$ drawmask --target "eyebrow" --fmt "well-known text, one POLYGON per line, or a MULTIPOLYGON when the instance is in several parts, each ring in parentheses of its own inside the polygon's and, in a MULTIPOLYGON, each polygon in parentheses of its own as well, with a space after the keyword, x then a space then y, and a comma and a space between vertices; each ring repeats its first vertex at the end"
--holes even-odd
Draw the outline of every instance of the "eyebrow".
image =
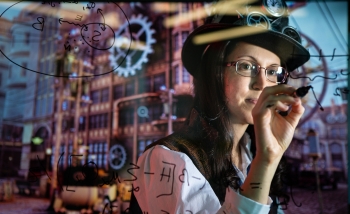
MULTIPOLYGON (((249 58, 258 64, 259 64, 257 59, 255 57, 248 55, 244 55, 242 56, 241 56, 238 58, 243 57, 248 57, 249 58)), ((274 63, 269 65, 266 67, 273 66, 282 66, 280 64, 274 63)))

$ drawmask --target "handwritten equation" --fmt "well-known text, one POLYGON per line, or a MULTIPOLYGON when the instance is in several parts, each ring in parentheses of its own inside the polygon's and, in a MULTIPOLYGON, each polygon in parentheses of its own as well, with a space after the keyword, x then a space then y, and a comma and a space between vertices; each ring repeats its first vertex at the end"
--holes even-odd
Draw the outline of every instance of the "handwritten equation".
MULTIPOLYGON (((39 7, 48 7, 53 8, 50 15, 43 12, 41 14, 32 12, 31 13, 35 21, 29 24, 22 24, 17 32, 13 32, 13 34, 19 34, 26 32, 34 38, 43 38, 33 43, 40 47, 41 42, 54 43, 61 46, 66 53, 72 52, 86 58, 94 58, 95 51, 99 51, 99 55, 103 53, 108 54, 112 53, 119 56, 119 66, 114 66, 96 74, 83 75, 75 77, 87 77, 103 75, 113 72, 124 62, 130 51, 131 45, 133 40, 132 35, 133 31, 125 31, 117 33, 119 29, 118 26, 112 27, 110 23, 105 19, 103 9, 99 8, 95 2, 82 3, 81 12, 77 11, 76 14, 69 12, 61 13, 58 11, 63 10, 64 3, 69 9, 69 4, 74 4, 78 5, 79 1, 59 1, 55 2, 50 1, 37 3, 39 7), (74 30, 74 35, 70 32, 65 36, 58 35, 64 33, 61 29, 67 29, 68 25, 79 28, 79 34, 74 30), (92 14, 99 14, 100 18, 92 16, 92 14), (89 15, 85 16, 87 10, 89 15), (53 25, 52 22, 59 23, 53 25), (53 36, 55 39, 49 39, 53 36), (121 49, 118 45, 122 45, 121 49), (101 20, 96 22, 96 19, 101 20)), ((24 67, 19 59, 11 57, 11 52, 7 52, 0 50, 1 53, 13 64, 27 70, 40 74, 57 77, 64 77, 69 78, 69 75, 52 73, 48 70, 41 70, 35 66, 28 64, 24 67)), ((116 2, 103 2, 104 6, 107 4, 122 16, 121 19, 125 19, 128 25, 129 20, 122 8, 116 2)), ((17 2, 12 5, 3 12, 0 17, 12 12, 16 6, 20 6, 22 2, 17 2)), ((14 35, 10 42, 14 44, 21 43, 14 35)), ((130 29, 130 25, 126 28, 130 29)))

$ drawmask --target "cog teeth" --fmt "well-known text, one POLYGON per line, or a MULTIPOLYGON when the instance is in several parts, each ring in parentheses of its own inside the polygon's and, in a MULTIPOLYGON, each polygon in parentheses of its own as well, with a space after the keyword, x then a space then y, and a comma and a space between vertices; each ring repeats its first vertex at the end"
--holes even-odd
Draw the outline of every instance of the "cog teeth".
POLYGON ((119 27, 118 32, 117 30, 116 35, 118 35, 122 32, 127 30, 127 26, 132 24, 141 26, 144 31, 145 31, 146 37, 145 45, 142 49, 143 54, 142 52, 141 58, 136 61, 137 62, 132 62, 133 60, 129 61, 129 63, 118 66, 116 62, 115 58, 113 54, 114 53, 112 49, 110 51, 111 55, 108 57, 111 61, 111 65, 115 65, 116 67, 114 71, 116 74, 117 72, 119 76, 123 76, 126 78, 130 76, 135 75, 137 70, 141 70, 142 68, 143 63, 146 63, 150 60, 146 57, 149 53, 153 53, 154 51, 151 46, 151 45, 155 43, 157 41, 151 36, 156 33, 154 29, 151 28, 152 24, 152 22, 147 22, 148 18, 146 15, 145 17, 141 14, 136 14, 138 15, 133 14, 129 20, 119 27))

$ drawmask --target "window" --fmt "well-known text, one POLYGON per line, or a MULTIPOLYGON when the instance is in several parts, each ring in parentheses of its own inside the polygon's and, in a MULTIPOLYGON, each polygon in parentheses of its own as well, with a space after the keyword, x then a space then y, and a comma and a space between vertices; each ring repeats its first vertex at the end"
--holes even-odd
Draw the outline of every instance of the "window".
POLYGON ((62 104, 62 110, 65 111, 68 109, 68 101, 66 100, 64 100, 62 104))
POLYGON ((339 168, 339 169, 343 169, 342 154, 342 149, 340 144, 336 143, 332 143, 330 146, 331 154, 332 157, 331 157, 333 164, 333 166, 339 168))
POLYGON ((125 96, 130 96, 135 94, 135 85, 134 81, 130 81, 132 82, 128 82, 126 85, 126 91, 125 96))
POLYGON ((152 120, 156 120, 160 119, 161 114, 162 116, 163 110, 163 104, 161 103, 156 103, 158 104, 153 104, 149 106, 146 106, 148 110, 148 117, 142 117, 138 116, 138 121, 140 124, 144 123, 148 123, 152 121, 152 120))
POLYGON ((95 129, 96 127, 96 118, 93 114, 92 116, 89 116, 89 129, 95 129))
POLYGON ((119 113, 119 122, 118 120, 119 125, 123 126, 128 125, 132 125, 134 122, 134 118, 133 113, 134 115, 134 109, 132 108, 128 108, 126 109, 121 109, 119 113))
POLYGON ((39 68, 39 72, 44 72, 44 62, 40 62, 39 68))
POLYGON ((91 99, 94 105, 95 104, 100 102, 100 91, 98 90, 94 91, 92 91, 91 94, 91 99))
POLYGON ((174 51, 176 51, 180 49, 179 40, 179 33, 175 33, 174 36, 174 44, 173 48, 174 46, 174 51))
POLYGON ((160 73, 162 74, 155 75, 154 78, 154 92, 159 91, 161 86, 165 86, 165 73, 160 73))
POLYGON ((334 128, 330 129, 330 137, 332 138, 336 138, 338 134, 338 129, 334 128))
POLYGON ((114 85, 113 92, 113 99, 116 100, 123 97, 123 85, 116 85, 115 87, 114 85))
POLYGON ((47 112, 48 114, 52 114, 53 112, 53 105, 54 99, 53 95, 49 95, 47 99, 47 103, 48 101, 47 106, 47 112))
POLYGON ((92 117, 95 117, 95 126, 94 124, 95 128, 100 128, 100 122, 101 124, 100 120, 101 122, 100 118, 101 120, 100 115, 95 115, 92 117))
POLYGON ((12 66, 10 65, 9 69, 8 78, 11 78, 12 74, 12 66))
POLYGON ((46 52, 45 51, 46 47, 46 43, 42 42, 40 48, 41 55, 42 57, 46 56, 46 52))
POLYGON ((25 43, 28 45, 30 41, 30 34, 28 31, 25 35, 25 43))
POLYGON ((104 113, 104 114, 91 115, 89 118, 89 129, 96 129, 103 128, 107 128, 108 122, 108 113, 104 113))
POLYGON ((183 69, 182 76, 183 74, 182 78, 183 76, 182 80, 183 78, 183 83, 189 83, 190 81, 190 74, 189 73, 183 65, 183 69))
POLYGON ((41 106, 42 104, 41 109, 40 116, 45 116, 47 112, 46 113, 47 105, 47 98, 45 97, 43 97, 41 101, 41 106))
POLYGON ((179 84, 180 82, 180 72, 179 65, 176 65, 174 69, 175 71, 175 84, 179 84))
POLYGON ((145 78, 140 78, 139 81, 138 93, 152 92, 151 91, 151 77, 143 77, 145 78))
POLYGON ((161 103, 157 104, 152 105, 152 106, 151 110, 152 108, 151 114, 150 116, 152 120, 158 120, 162 114, 163 112, 163 104, 161 103))
POLYGON ((100 128, 107 128, 108 122, 108 113, 103 113, 105 114, 101 114, 100 117, 100 128))
POLYGON ((72 141, 68 142, 70 143, 68 146, 68 154, 73 154, 73 148, 72 141))
POLYGON ((85 130, 86 122, 86 117, 84 116, 80 116, 79 119, 79 126, 78 130, 80 131, 84 131, 85 130))
POLYGON ((50 73, 50 66, 51 62, 49 60, 45 60, 45 68, 44 72, 48 74, 50 73))
POLYGON ((108 102, 109 100, 109 88, 104 88, 106 89, 102 89, 101 94, 101 102, 108 102))
POLYGON ((41 108, 40 110, 41 106, 41 101, 40 103, 41 99, 42 98, 37 98, 36 100, 35 107, 35 116, 40 116, 41 108))
MULTIPOLYGON (((92 161, 92 162, 96 164, 98 168, 106 168, 108 160, 107 159, 107 143, 102 141, 94 141, 90 143, 89 142, 88 158, 88 162, 92 161)), ((91 165, 94 166, 94 164, 91 165)))

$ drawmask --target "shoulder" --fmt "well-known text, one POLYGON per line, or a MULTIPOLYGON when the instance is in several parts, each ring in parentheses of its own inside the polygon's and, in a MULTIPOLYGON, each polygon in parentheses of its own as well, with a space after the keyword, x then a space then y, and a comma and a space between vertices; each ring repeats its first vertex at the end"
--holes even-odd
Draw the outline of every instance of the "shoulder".
POLYGON ((139 157, 138 161, 138 165, 158 165, 166 163, 170 164, 175 163, 173 164, 180 165, 193 164, 191 160, 185 153, 177 151, 172 150, 166 146, 164 145, 154 145, 148 149, 139 157))
POLYGON ((136 178, 132 185, 138 190, 134 194, 142 210, 152 213, 158 213, 162 210, 165 210, 169 213, 184 213, 186 209, 196 213, 203 213, 202 210, 212 210, 208 213, 214 213, 221 207, 218 199, 208 182, 186 154, 181 152, 171 150, 163 145, 155 145, 143 153, 140 157, 137 163, 138 169, 134 174, 136 178), (203 194, 198 194, 199 192, 203 194))
MULTIPOLYGON (((191 161, 207 179, 210 177, 210 169, 208 153, 205 149, 210 150, 210 145, 204 141, 199 139, 194 138, 187 132, 177 132, 172 134, 153 143, 146 148, 146 152, 151 148, 157 145, 161 145, 168 149, 174 152, 180 152, 176 153, 166 152, 173 154, 171 155, 177 154, 182 158, 186 160, 191 160, 191 161), (183 155, 186 154, 186 156, 183 155)), ((159 150, 156 151, 159 152, 159 150)))

